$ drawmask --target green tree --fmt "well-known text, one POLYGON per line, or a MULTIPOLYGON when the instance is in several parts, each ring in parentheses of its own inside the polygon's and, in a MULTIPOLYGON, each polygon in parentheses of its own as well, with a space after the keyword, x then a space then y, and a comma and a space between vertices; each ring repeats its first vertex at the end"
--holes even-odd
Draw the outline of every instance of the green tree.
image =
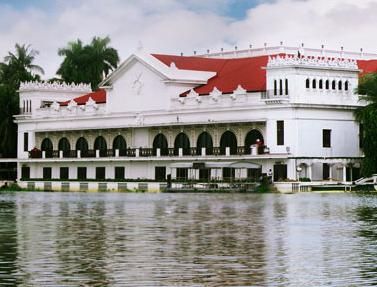
POLYGON ((99 84, 112 70, 116 69, 119 62, 119 58, 117 50, 109 46, 110 42, 110 37, 101 38, 99 37, 94 37, 89 45, 84 45, 80 39, 74 42, 69 42, 67 47, 59 49, 58 54, 65 57, 57 72, 65 82, 84 83, 91 84, 92 89, 97 89, 99 84))
POLYGON ((23 45, 15 44, 15 52, 9 52, 5 58, 3 63, 0 63, 0 153, 2 156, 11 157, 16 156, 17 150, 17 126, 14 122, 13 116, 19 113, 19 99, 17 91, 21 82, 40 79, 40 77, 37 73, 43 74, 43 69, 39 66, 33 64, 38 51, 31 49, 31 45, 23 45))
POLYGON ((358 108, 355 112, 355 116, 357 120, 363 127, 363 134, 361 135, 363 144, 363 151, 365 156, 362 162, 362 174, 365 176, 369 176, 377 172, 377 102, 377 73, 372 73, 364 76, 360 79, 358 87, 357 92, 360 96, 360 101, 365 101, 368 105, 358 108))

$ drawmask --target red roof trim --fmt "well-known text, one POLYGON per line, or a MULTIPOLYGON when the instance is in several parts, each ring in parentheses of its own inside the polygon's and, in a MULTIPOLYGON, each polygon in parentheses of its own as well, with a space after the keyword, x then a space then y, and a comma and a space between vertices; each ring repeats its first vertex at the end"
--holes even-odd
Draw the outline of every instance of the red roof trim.
MULTIPOLYGON (((82 105, 86 104, 90 97, 91 98, 98 104, 101 104, 106 103, 106 91, 103 89, 98 89, 97 91, 86 94, 73 99, 77 104, 78 105, 82 105)), ((60 102, 60 106, 66 106, 68 105, 70 101, 60 102)))

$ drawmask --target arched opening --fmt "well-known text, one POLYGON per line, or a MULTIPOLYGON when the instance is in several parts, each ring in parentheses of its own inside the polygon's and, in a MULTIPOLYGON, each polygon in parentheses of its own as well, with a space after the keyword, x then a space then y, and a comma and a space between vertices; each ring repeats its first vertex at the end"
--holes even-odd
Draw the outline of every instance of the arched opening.
POLYGON ((156 135, 153 142, 153 155, 156 155, 157 153, 157 149, 160 149, 160 154, 163 155, 169 155, 168 144, 166 137, 161 133, 157 135, 156 135))
POLYGON ((312 81, 312 88, 315 89, 316 89, 316 81, 314 78, 312 81))
MULTIPOLYGON (((250 131, 249 131, 245 139, 245 154, 251 154, 251 146, 257 144, 259 144, 262 148, 264 141, 264 140, 263 136, 259 130, 254 129, 250 131)), ((259 154, 259 151, 258 152, 259 154)))
POLYGON ((342 90, 342 81, 339 81, 338 84, 338 90, 342 90))
POLYGON ((328 91, 329 89, 329 80, 326 80, 325 85, 325 87, 328 91))
POLYGON ((88 144, 87 140, 83 137, 81 137, 77 140, 76 145, 76 151, 80 151, 82 157, 87 157, 88 155, 88 144))
POLYGON ((288 95, 288 79, 285 79, 285 95, 288 95))
POLYGON ((334 79, 332 82, 332 90, 335 90, 336 88, 336 82, 334 79))
POLYGON ((46 138, 42 141, 41 146, 41 151, 45 151, 45 154, 46 158, 51 158, 53 155, 53 146, 52 141, 48 138, 46 138))
POLYGON ((182 148, 183 152, 183 155, 190 155, 190 143, 189 139, 185 133, 181 133, 177 135, 174 144, 174 154, 177 155, 179 154, 179 148, 182 148))
POLYGON ((274 80, 274 95, 277 95, 277 80, 274 80))
POLYGON ((347 91, 349 90, 349 83, 347 80, 345 83, 345 88, 344 86, 346 92, 347 91))
POLYGON ((68 157, 70 154, 71 147, 69 142, 67 138, 65 137, 59 140, 58 146, 58 150, 63 152, 63 157, 68 157))
POLYGON ((202 132, 199 136, 197 142, 196 154, 199 155, 203 154, 201 152, 202 148, 206 148, 206 155, 212 155, 213 153, 213 143, 211 135, 207 132, 202 132))
POLYGON ((102 136, 98 136, 95 140, 94 145, 94 150, 99 150, 100 157, 105 157, 107 154, 107 145, 106 141, 102 136))
POLYGON ((237 141, 236 137, 233 132, 229 131, 225 131, 221 137, 220 142, 220 153, 224 155, 225 155, 226 151, 226 147, 229 147, 230 149, 230 155, 237 154, 237 141))
POLYGON ((310 88, 310 80, 308 79, 306 79, 306 88, 310 88))
POLYGON ((119 150, 119 156, 126 156, 127 152, 127 145, 125 140, 123 136, 119 135, 115 137, 113 141, 113 155, 115 155, 115 150, 119 150))
POLYGON ((283 81, 281 78, 279 81, 279 94, 282 95, 283 95, 283 81))
POLYGON ((323 81, 321 78, 319 81, 319 89, 323 89, 323 81))

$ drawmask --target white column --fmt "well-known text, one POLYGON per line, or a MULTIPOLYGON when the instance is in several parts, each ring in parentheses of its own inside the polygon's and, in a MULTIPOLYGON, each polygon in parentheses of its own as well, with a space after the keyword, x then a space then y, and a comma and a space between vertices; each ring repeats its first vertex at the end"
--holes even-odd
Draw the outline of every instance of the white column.
POLYGON ((182 157, 183 155, 183 149, 181 148, 178 149, 179 153, 179 157, 182 157))
POLYGON ((225 154, 226 156, 230 156, 230 147, 226 147, 226 148, 225 152, 226 150, 225 154))
POLYGON ((159 157, 161 156, 161 150, 162 149, 158 148, 156 150, 156 156, 159 157))
POLYGON ((63 151, 61 150, 59 150, 59 158, 63 158, 63 151))
POLYGON ((44 151, 42 151, 42 158, 46 158, 46 152, 44 151))
POLYGON ((332 169, 333 165, 333 164, 329 164, 329 177, 331 181, 333 177, 332 169))
POLYGON ((96 155, 96 158, 99 158, 100 156, 100 151, 98 150, 95 151, 96 155))
POLYGON ((81 150, 77 150, 77 158, 81 158, 81 150))
POLYGON ((346 169, 347 167, 345 163, 343 166, 343 182, 346 182, 347 181, 346 174, 346 169))
POLYGON ((308 164, 307 166, 307 170, 308 174, 307 175, 310 180, 312 180, 312 164, 308 164))
POLYGON ((206 156, 206 149, 207 148, 203 147, 201 149, 201 154, 202 156, 206 156))
POLYGON ((140 156, 140 150, 141 149, 137 148, 135 150, 135 156, 138 157, 140 156))
POLYGON ((119 157, 119 149, 115 149, 115 157, 119 157))

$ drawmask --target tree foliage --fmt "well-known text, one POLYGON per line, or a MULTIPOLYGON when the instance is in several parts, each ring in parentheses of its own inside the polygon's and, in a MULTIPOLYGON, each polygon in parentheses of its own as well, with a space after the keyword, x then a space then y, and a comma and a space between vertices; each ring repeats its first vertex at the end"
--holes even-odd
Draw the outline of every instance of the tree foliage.
POLYGON ((355 111, 355 115, 357 120, 359 121, 363 128, 363 134, 361 135, 363 144, 363 151, 365 156, 362 163, 362 172, 364 176, 369 176, 373 174, 377 173, 377 73, 373 73, 366 75, 360 79, 358 89, 357 87, 357 92, 360 96, 360 101, 365 101, 367 105, 359 108, 355 111))
POLYGON ((91 84, 92 89, 98 88, 98 84, 113 70, 117 67, 119 60, 118 52, 114 48, 109 47, 110 41, 109 37, 102 38, 98 37, 94 37, 89 45, 84 45, 80 39, 74 42, 68 43, 67 47, 59 49, 58 54, 65 57, 57 72, 65 82, 84 83, 91 84))
POLYGON ((37 73, 43 74, 43 69, 33 63, 39 52, 33 49, 32 50, 30 45, 23 45, 15 44, 15 52, 9 52, 7 56, 4 58, 4 62, 0 63, 0 155, 6 157, 12 157, 16 156, 17 150, 17 126, 14 122, 13 116, 19 113, 19 99, 17 90, 18 90, 20 82, 40 79, 40 77, 37 73))

